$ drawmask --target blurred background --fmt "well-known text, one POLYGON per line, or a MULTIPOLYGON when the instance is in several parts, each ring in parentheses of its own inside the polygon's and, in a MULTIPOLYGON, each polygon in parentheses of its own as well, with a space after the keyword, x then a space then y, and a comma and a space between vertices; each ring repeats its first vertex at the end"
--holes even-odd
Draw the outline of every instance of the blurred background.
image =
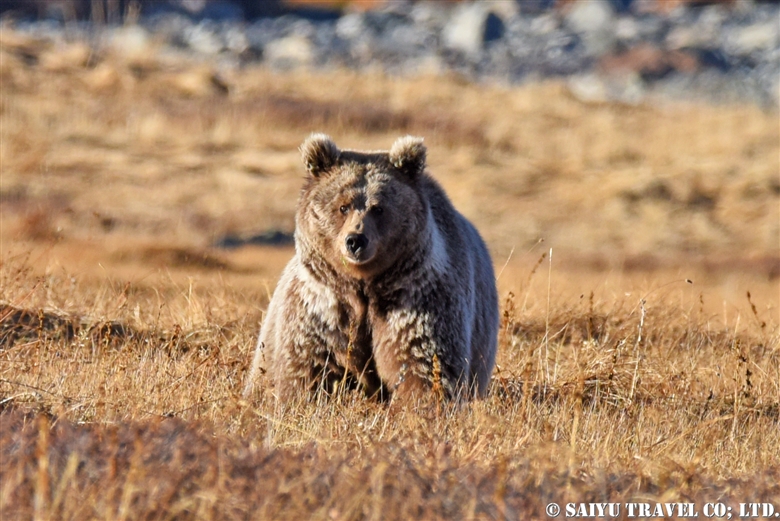
POLYGON ((780 267, 780 5, 777 1, 595 0, 450 1, 50 0, 0 0, 0 248, 5 263, 21 258, 41 272, 65 271, 88 281, 109 278, 140 283, 152 272, 183 278, 217 276, 267 292, 292 253, 295 203, 303 175, 296 146, 312 131, 328 132, 342 148, 387 149, 398 135, 409 133, 426 137, 430 167, 464 215, 473 220, 489 243, 504 291, 527 284, 542 262, 562 280, 555 291, 577 298, 595 289, 621 295, 634 285, 647 291, 672 281, 696 280, 698 287, 682 297, 727 315, 726 306, 746 306, 745 291, 752 290, 761 312, 777 316, 780 267))
POLYGON ((650 92, 731 101, 744 100, 771 106, 777 104, 780 61, 777 56, 780 13, 777 0, 484 0, 479 2, 375 0, 1 0, 0 15, 20 30, 55 41, 81 39, 100 49, 107 41, 129 53, 137 53, 152 40, 170 50, 185 51, 203 58, 216 58, 224 67, 262 63, 281 68, 299 67, 373 69, 395 74, 454 71, 472 80, 489 79, 515 84, 551 77, 578 78, 572 85, 578 95, 589 100, 612 99, 636 103, 650 92), (133 30, 117 30, 123 25, 133 25, 133 30))

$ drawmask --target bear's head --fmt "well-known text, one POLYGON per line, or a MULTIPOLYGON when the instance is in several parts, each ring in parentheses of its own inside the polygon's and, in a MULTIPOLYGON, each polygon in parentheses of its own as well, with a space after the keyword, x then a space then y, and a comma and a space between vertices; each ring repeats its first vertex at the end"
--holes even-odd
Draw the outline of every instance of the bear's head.
POLYGON ((426 151, 422 138, 407 136, 398 139, 387 152, 362 152, 339 149, 329 137, 323 134, 312 134, 300 147, 302 158, 309 175, 300 197, 296 219, 296 246, 303 257, 323 259, 340 273, 359 279, 366 279, 385 271, 403 256, 411 254, 421 246, 428 216, 428 208, 420 188, 425 169, 426 151))

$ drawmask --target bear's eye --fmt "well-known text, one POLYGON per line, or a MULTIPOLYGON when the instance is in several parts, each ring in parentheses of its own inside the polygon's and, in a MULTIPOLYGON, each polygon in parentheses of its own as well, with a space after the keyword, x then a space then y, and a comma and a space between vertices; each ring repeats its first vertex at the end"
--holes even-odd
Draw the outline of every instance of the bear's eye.
POLYGON ((349 207, 346 205, 342 205, 339 209, 342 214, 347 214, 349 210, 349 207))
POLYGON ((377 206, 373 207, 373 210, 376 215, 382 215, 384 211, 384 208, 380 206, 377 206))

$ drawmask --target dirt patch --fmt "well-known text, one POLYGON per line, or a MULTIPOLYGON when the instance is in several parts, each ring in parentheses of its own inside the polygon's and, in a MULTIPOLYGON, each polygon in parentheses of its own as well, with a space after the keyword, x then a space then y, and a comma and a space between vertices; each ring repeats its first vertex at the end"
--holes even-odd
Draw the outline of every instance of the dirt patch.
POLYGON ((207 270, 231 270, 230 263, 219 258, 217 254, 205 251, 182 247, 176 248, 160 247, 150 247, 138 252, 122 252, 116 256, 122 260, 139 260, 150 265, 163 266, 169 266, 179 268, 191 268, 207 270))

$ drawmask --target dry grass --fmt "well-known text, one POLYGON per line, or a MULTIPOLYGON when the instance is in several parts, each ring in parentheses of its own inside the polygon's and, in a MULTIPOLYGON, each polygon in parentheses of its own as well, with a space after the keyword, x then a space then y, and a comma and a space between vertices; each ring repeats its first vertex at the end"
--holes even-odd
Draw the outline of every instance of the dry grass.
POLYGON ((347 73, 274 73, 263 69, 234 72, 153 53, 141 59, 46 46, 4 28, 0 33, 0 456, 0 517, 4 519, 542 519, 549 501, 635 501, 738 502, 775 500, 780 494, 780 360, 778 127, 775 115, 750 107, 583 105, 556 84, 510 88, 464 84, 455 78, 395 79, 347 73), (260 394, 248 403, 239 397, 257 330, 276 278, 292 251, 287 247, 210 248, 220 237, 290 229, 301 175, 296 147, 310 130, 326 130, 345 146, 385 149, 402 131, 426 135, 432 168, 457 204, 481 228, 495 254, 503 312, 498 365, 488 399, 463 406, 378 404, 353 394, 283 404, 260 394))
POLYGON ((547 501, 642 501, 739 502, 777 498, 780 398, 780 353, 776 321, 758 310, 729 327, 704 312, 694 297, 681 309, 675 295, 605 301, 590 295, 575 305, 553 302, 548 316, 541 302, 521 313, 521 296, 506 295, 498 366, 488 399, 465 406, 378 404, 353 394, 282 404, 262 394, 248 404, 239 397, 264 299, 258 290, 244 291, 207 274, 186 288, 164 279, 121 285, 109 281, 91 286, 55 273, 38 277, 7 262, 3 267, 2 300, 25 304, 28 313, 7 306, 0 314, 0 445, 2 452, 0 503, 4 519, 29 518, 34 511, 53 519, 121 518, 286 519, 426 518, 543 518, 547 501))
POLYGON ((6 226, 36 237, 92 238, 109 234, 180 238, 180 242, 205 246, 226 234, 244 234, 266 229, 292 230, 294 205, 302 174, 296 147, 313 129, 330 133, 342 147, 387 148, 400 133, 423 134, 430 149, 430 167, 456 203, 478 225, 499 257, 515 248, 524 252, 543 236, 547 246, 603 256, 689 254, 746 258, 777 254, 780 225, 778 165, 780 142, 777 114, 766 114, 756 107, 714 107, 676 104, 655 106, 586 105, 571 97, 565 87, 553 82, 519 88, 470 85, 453 78, 427 77, 403 79, 343 72, 278 74, 264 69, 225 69, 150 50, 144 59, 58 46, 50 50, 7 29, 2 31, 2 194, 6 226))

